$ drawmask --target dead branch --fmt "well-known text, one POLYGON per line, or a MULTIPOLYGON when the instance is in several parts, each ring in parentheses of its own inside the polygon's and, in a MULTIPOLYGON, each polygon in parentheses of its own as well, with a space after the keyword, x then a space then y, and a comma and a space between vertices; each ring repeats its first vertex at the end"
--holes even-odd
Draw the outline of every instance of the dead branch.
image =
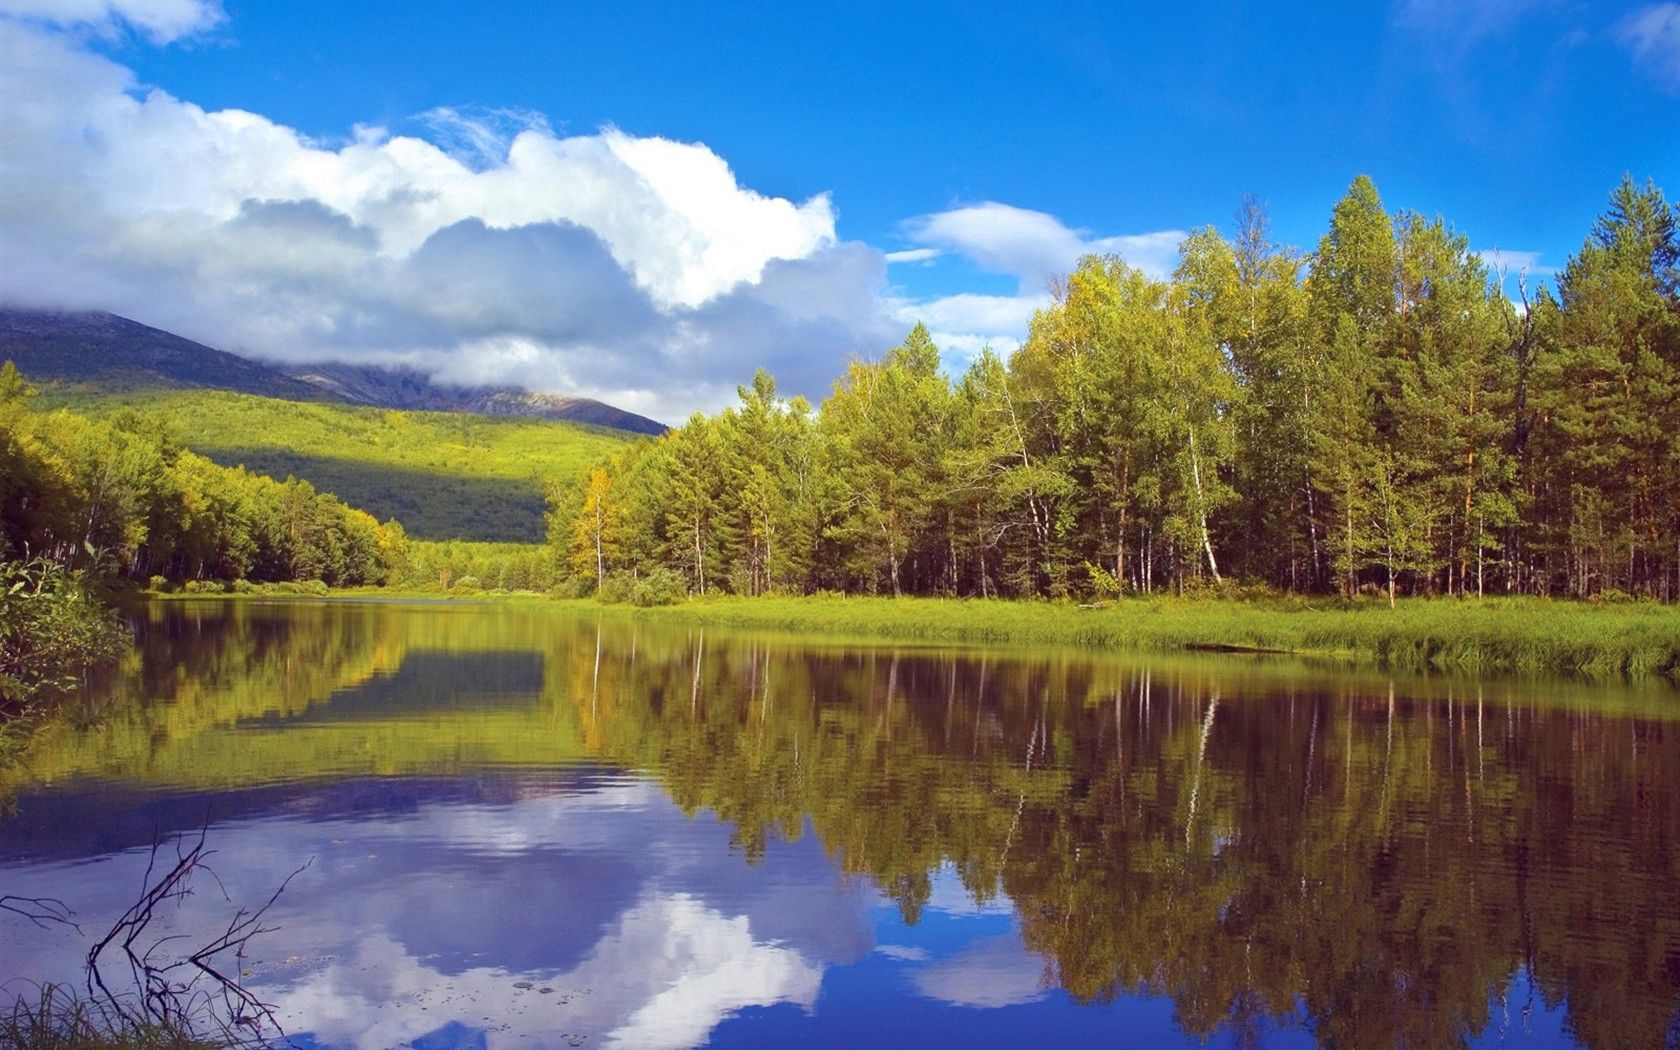
POLYGON ((50 925, 65 925, 80 932, 80 928, 72 919, 73 911, 60 899, 47 897, 23 897, 12 895, 0 895, 0 910, 20 916, 40 928, 46 928, 50 925))
POLYGON ((228 900, 226 890, 207 861, 216 852, 207 848, 208 819, 189 848, 186 834, 174 840, 175 862, 155 881, 162 841, 153 843, 139 897, 88 952, 86 967, 87 993, 120 1018, 132 1022, 157 1022, 188 1027, 211 1021, 239 1044, 263 1046, 285 1035, 273 1008, 242 983, 245 955, 253 939, 277 928, 262 921, 294 878, 311 865, 312 859, 289 874, 258 909, 238 908, 220 933, 195 949, 165 952, 165 948, 184 939, 181 933, 150 938, 150 928, 163 905, 182 902, 193 893, 193 878, 201 873, 212 879, 228 900), (113 993, 100 966, 116 948, 138 995, 138 1001, 113 993))

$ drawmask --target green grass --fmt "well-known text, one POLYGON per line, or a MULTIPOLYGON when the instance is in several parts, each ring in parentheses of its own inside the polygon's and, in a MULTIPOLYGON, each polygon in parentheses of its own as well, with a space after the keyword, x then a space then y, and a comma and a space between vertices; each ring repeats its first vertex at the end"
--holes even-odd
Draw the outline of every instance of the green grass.
POLYGON ((799 598, 711 598, 665 607, 624 611, 640 618, 722 626, 924 642, 1057 645, 1102 649, 1172 651, 1207 646, 1267 649, 1395 669, 1571 674, 1598 677, 1680 676, 1680 607, 1649 604, 1602 605, 1520 598, 1407 600, 1391 611, 1385 603, 1347 605, 1329 601, 1248 602, 1184 599, 1130 599, 1092 610, 1060 603, 820 596, 799 598))
POLYGON ((127 407, 163 419, 180 443, 224 465, 241 464, 256 472, 278 477, 299 476, 382 519, 396 517, 414 538, 536 542, 544 539, 545 481, 570 474, 611 453, 631 437, 619 431, 564 422, 297 402, 222 391, 152 390, 123 394, 77 394, 61 388, 47 391, 46 400, 97 417, 108 417, 127 407))
POLYGON ((1645 603, 1605 604, 1526 598, 1404 599, 1391 611, 1384 600, 1350 604, 1328 599, 1285 599, 1271 602, 1181 598, 1127 599, 1092 610, 1056 602, 822 596, 748 598, 721 595, 650 608, 606 604, 590 599, 555 599, 529 592, 451 591, 429 586, 335 589, 325 596, 339 599, 509 601, 539 604, 569 612, 797 635, 924 644, 1060 647, 1114 651, 1193 652, 1199 649, 1276 652, 1344 664, 1397 670, 1566 675, 1596 678, 1680 678, 1680 606, 1645 603))

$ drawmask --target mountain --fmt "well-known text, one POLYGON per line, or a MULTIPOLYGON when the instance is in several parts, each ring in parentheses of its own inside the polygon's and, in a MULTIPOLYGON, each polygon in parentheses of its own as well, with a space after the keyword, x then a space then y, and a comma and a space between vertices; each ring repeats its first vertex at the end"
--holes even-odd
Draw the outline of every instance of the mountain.
POLYGON ((54 382, 99 392, 147 388, 178 389, 219 389, 292 400, 328 400, 320 389, 268 366, 109 313, 66 313, 0 308, 0 361, 11 359, 26 378, 34 382, 54 382))
POLYGON ((110 313, 72 313, 0 308, 0 360, 11 359, 30 381, 57 383, 97 393, 120 393, 146 389, 196 389, 219 390, 297 401, 329 402, 392 409, 453 412, 574 422, 640 434, 661 434, 667 428, 659 422, 592 399, 540 394, 509 386, 471 388, 435 383, 421 371, 326 363, 287 370, 234 355, 110 313))
POLYGON ((436 383, 418 369, 386 368, 329 363, 300 367, 290 377, 308 384, 327 396, 346 403, 413 410, 464 412, 480 415, 522 417, 576 422, 653 436, 666 432, 664 424, 592 399, 533 393, 513 386, 467 387, 436 383))

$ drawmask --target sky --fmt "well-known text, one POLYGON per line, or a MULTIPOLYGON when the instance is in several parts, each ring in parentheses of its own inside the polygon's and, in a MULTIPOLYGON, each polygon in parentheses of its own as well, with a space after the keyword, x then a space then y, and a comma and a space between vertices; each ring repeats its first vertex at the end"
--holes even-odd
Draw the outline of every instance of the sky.
POLYGON ((0 0, 0 300, 28 306, 105 309, 265 360, 410 364, 454 383, 506 382, 601 399, 666 420, 720 407, 763 365, 791 392, 821 398, 848 358, 877 356, 923 319, 957 371, 985 344, 1008 354, 1048 298, 1049 279, 1088 252, 1112 252, 1156 275, 1169 273, 1186 230, 1229 225, 1245 193, 1266 205, 1278 240, 1310 249, 1351 178, 1370 173, 1390 207, 1446 217, 1488 259, 1543 281, 1575 251, 1624 172, 1680 195, 1680 3, 1584 3, 1573 0, 1400 0, 1387 4, 1031 5, 969 2, 798 4, 615 2, 423 4, 138 0, 0 0))

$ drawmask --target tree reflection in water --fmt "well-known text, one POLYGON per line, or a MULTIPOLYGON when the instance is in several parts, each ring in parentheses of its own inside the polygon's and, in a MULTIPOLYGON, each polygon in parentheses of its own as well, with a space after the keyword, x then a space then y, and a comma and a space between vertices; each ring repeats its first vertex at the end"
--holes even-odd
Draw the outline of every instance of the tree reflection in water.
POLYGON ((1305 1022, 1327 1046, 1440 1046, 1519 1022, 1525 1004, 1500 1002, 1519 971, 1549 1004, 1565 1003, 1572 1034, 1592 1046, 1662 1046, 1680 1033, 1680 698, 1660 688, 1390 678, 1237 658, 1119 659, 1067 653, 903 651, 562 618, 537 609, 233 604, 148 609, 136 653, 66 723, 46 728, 9 786, 27 789, 79 775, 191 788, 373 773, 453 774, 490 766, 542 766, 584 758, 650 771, 685 812, 714 811, 750 864, 772 839, 814 833, 843 872, 872 879, 914 924, 947 864, 977 901, 1008 900, 1049 981, 1086 1003, 1142 992, 1169 996, 1186 1032, 1256 1034, 1272 1020, 1305 1022))

